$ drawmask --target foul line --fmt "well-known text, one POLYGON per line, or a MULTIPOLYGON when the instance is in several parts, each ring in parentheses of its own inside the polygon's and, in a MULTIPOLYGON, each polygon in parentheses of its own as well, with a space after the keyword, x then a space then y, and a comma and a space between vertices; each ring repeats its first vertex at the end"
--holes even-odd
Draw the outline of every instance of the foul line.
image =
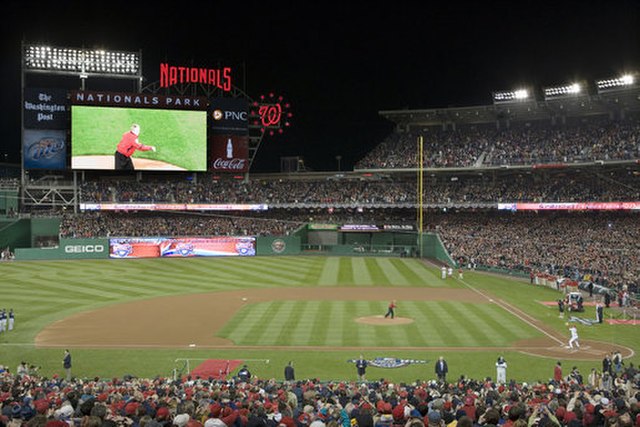
POLYGON ((542 333, 556 342, 561 345, 564 345, 565 343, 533 323, 517 313, 504 303, 498 301, 483 293, 471 285, 463 279, 457 279, 470 289, 480 295, 486 299, 490 302, 493 302, 508 312, 521 320, 530 326, 542 333))

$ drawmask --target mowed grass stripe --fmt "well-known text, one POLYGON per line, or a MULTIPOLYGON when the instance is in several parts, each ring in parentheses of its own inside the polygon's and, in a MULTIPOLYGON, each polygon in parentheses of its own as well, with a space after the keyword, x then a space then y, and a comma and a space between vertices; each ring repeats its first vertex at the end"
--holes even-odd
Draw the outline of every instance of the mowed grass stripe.
POLYGON ((300 283, 299 277, 285 274, 276 266, 267 267, 267 266, 258 268, 250 262, 246 265, 239 263, 219 266, 219 270, 241 282, 265 283, 278 284, 284 286, 291 286, 300 283))
POLYGON ((260 276, 274 278, 273 283, 277 283, 280 284, 284 282, 288 285, 298 285, 304 276, 302 273, 286 269, 279 265, 262 265, 251 262, 248 266, 244 266, 245 269, 260 276))
POLYGON ((319 311, 319 303, 316 301, 299 301, 295 303, 298 316, 295 320, 294 328, 290 336, 291 342, 300 344, 298 345, 309 345, 312 341, 312 330, 315 319, 319 311))
POLYGON ((352 267, 353 283, 359 285, 364 285, 373 284, 372 280, 371 275, 368 269, 364 258, 353 258, 352 261, 352 267))
POLYGON ((295 260, 287 257, 281 258, 263 257, 265 258, 257 257, 251 259, 251 265, 255 264, 259 266, 270 268, 277 268, 297 276, 303 278, 311 267, 318 263, 315 262, 295 262, 295 260))
POLYGON ((67 297, 74 296, 72 298, 85 296, 89 298, 103 298, 116 300, 121 298, 123 294, 97 289, 93 289, 86 286, 85 282, 72 279, 70 274, 70 276, 64 283, 54 282, 50 280, 42 280, 40 279, 29 282, 35 285, 48 289, 59 294, 66 294, 67 297))
POLYGON ((377 259, 371 258, 365 258, 365 264, 370 275, 372 279, 372 284, 377 285, 386 285, 390 284, 390 282, 379 263, 378 264, 377 259))
POLYGON ((341 285, 353 285, 354 283, 353 273, 352 266, 351 258, 340 258, 339 263, 338 280, 341 285))
POLYGON ((336 257, 328 257, 324 259, 324 265, 315 283, 322 286, 330 286, 339 283, 338 280, 339 262, 340 258, 336 257))
POLYGON ((392 285, 396 285, 405 286, 410 284, 405 277, 394 265, 389 258, 380 258, 376 260, 380 267, 382 271, 384 271, 385 275, 389 280, 392 285))
POLYGON ((344 346, 345 320, 345 311, 347 308, 347 304, 343 301, 334 301, 330 306, 329 321, 326 325, 327 333, 324 341, 320 343, 320 345, 333 346, 344 346))
POLYGON ((325 342, 326 342, 327 336, 330 332, 331 328, 331 323, 330 313, 332 302, 326 301, 320 301, 318 305, 319 309, 314 319, 312 326, 311 340, 309 345, 320 345, 325 342))
POLYGON ((408 259, 405 263, 407 268, 411 270, 418 278, 417 282, 421 285, 430 286, 440 286, 441 284, 438 276, 434 274, 433 270, 426 267, 423 262, 415 259, 408 259))
POLYGON ((391 259, 390 261, 393 266, 398 270, 403 277, 406 283, 415 286, 423 284, 424 279, 412 269, 408 266, 412 263, 407 262, 403 259, 391 259))
MULTIPOLYGON (((427 346, 433 338, 433 333, 430 326, 430 319, 427 313, 425 303, 417 303, 413 301, 402 301, 402 317, 410 317, 415 321, 407 327, 408 334, 418 346, 427 346)), ((439 336, 438 335, 439 340, 443 339, 439 336)))
MULTIPOLYGON (((368 346, 377 341, 376 330, 373 325, 357 323, 355 326, 353 345, 362 346, 368 346)), ((360 301, 355 303, 355 314, 354 318, 368 316, 380 309, 381 304, 377 301, 360 301)))
POLYGON ((284 301, 277 305, 277 312, 274 319, 269 323, 269 327, 265 331, 259 342, 266 342, 272 345, 288 345, 291 341, 291 332, 296 324, 296 320, 300 317, 300 313, 297 312, 295 303, 290 301, 284 301))
POLYGON ((482 304, 475 306, 476 309, 484 312, 489 323, 491 323, 493 328, 498 334, 512 339, 519 340, 525 338, 533 338, 541 336, 543 335, 532 326, 525 323, 501 307, 495 304, 482 304))
POLYGON ((410 310, 410 317, 414 318, 414 323, 409 326, 409 335, 415 337, 415 342, 417 346, 443 346, 450 343, 448 325, 436 317, 433 313, 434 311, 433 306, 439 304, 436 302, 405 302, 402 307, 407 306, 407 309, 410 310))
POLYGON ((484 313, 477 311, 474 305, 466 304, 464 306, 456 304, 449 304, 449 309, 453 314, 455 318, 465 319, 467 328, 471 331, 476 341, 475 345, 485 344, 493 346, 504 345, 507 341, 497 335, 497 331, 495 331, 483 317, 484 313))
POLYGON ((463 324, 464 319, 456 319, 452 314, 447 303, 431 301, 426 303, 426 308, 424 312, 428 319, 426 326, 430 330, 431 339, 428 340, 431 346, 462 346, 468 344, 466 342, 475 343, 475 339, 471 337, 471 334, 467 332, 463 324))
POLYGON ((257 331, 265 327, 265 321, 268 325, 268 317, 266 314, 272 304, 269 303, 263 303, 259 304, 253 304, 245 306, 220 330, 219 335, 231 340, 238 345, 244 345, 253 343, 252 339, 257 333, 253 330, 257 331))

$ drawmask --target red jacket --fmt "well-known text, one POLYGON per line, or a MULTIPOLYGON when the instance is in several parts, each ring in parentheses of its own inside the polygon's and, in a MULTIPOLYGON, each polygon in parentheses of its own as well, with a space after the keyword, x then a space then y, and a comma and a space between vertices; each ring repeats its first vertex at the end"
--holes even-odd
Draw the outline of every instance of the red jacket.
POLYGON ((561 367, 556 365, 554 369, 554 380, 557 382, 562 382, 563 378, 562 375, 562 371, 561 367))
POLYGON ((153 150, 151 146, 147 146, 138 142, 138 137, 130 131, 123 134, 122 138, 117 147, 117 151, 123 155, 130 157, 136 150, 145 151, 153 150))

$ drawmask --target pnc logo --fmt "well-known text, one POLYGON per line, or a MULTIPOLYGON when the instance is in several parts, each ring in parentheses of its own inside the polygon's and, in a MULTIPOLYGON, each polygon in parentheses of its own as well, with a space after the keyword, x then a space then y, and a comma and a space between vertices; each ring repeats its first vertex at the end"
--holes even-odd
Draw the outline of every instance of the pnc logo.
POLYGON ((216 121, 225 120, 240 121, 244 122, 248 120, 248 115, 246 111, 224 111, 220 109, 216 109, 212 111, 212 118, 216 121))

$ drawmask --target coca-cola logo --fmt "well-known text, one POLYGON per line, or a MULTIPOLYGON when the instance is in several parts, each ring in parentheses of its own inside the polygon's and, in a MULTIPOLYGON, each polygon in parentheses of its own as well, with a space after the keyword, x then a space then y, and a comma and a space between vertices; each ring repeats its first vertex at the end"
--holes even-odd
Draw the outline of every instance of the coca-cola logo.
POLYGON ((43 159, 49 159, 54 157, 64 149, 65 144, 63 140, 57 138, 49 137, 44 137, 29 146, 27 152, 27 157, 34 160, 43 159))
POLYGON ((213 169, 218 169, 243 170, 245 167, 246 159, 241 159, 237 158, 229 159, 217 158, 213 163, 213 169))

